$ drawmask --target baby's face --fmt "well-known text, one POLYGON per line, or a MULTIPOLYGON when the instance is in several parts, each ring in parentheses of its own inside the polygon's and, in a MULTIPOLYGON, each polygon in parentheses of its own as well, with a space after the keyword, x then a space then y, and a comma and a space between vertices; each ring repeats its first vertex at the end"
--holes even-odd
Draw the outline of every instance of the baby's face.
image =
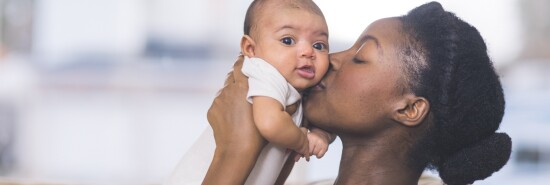
POLYGON ((292 8, 274 9, 270 9, 266 8, 257 19, 257 26, 253 35, 256 45, 254 51, 255 56, 264 59, 276 68, 292 86, 301 91, 318 83, 326 73, 329 63, 328 55, 329 51, 328 38, 328 29, 325 19, 319 15, 305 10, 292 8))

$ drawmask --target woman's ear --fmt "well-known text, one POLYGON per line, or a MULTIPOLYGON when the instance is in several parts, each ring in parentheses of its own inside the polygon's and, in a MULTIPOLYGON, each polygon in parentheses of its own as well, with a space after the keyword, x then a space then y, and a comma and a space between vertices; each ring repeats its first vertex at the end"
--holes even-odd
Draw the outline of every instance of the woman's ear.
POLYGON ((427 115, 429 111, 430 107, 428 100, 422 97, 411 95, 407 95, 403 101, 399 102, 396 111, 394 111, 394 120, 404 125, 412 127, 420 124, 424 120, 427 115))
POLYGON ((255 45, 256 45, 254 40, 248 35, 244 35, 241 40, 241 51, 244 56, 251 57, 255 56, 255 51, 254 53, 255 45))

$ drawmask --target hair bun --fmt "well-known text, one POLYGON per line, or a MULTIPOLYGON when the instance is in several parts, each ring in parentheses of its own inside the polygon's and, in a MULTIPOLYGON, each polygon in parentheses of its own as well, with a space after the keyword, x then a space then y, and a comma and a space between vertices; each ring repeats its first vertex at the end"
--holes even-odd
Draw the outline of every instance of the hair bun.
POLYGON ((501 169, 505 165, 509 158, 511 153, 511 138, 505 133, 495 133, 490 136, 480 141, 469 147, 463 149, 448 157, 438 169, 440 176, 444 182, 450 185, 461 184, 471 184, 475 181, 484 179, 490 176, 495 172, 501 169))

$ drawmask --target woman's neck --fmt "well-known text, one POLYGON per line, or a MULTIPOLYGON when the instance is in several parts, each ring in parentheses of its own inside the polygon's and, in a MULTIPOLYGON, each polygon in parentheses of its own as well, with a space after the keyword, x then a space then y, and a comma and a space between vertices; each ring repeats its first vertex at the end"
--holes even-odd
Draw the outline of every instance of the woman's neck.
POLYGON ((338 178, 335 183, 336 185, 351 184, 367 184, 371 185, 386 184, 417 185, 418 181, 423 169, 412 169, 407 165, 408 155, 407 151, 409 147, 406 141, 396 138, 376 139, 354 138, 350 138, 342 137, 343 149, 338 178))

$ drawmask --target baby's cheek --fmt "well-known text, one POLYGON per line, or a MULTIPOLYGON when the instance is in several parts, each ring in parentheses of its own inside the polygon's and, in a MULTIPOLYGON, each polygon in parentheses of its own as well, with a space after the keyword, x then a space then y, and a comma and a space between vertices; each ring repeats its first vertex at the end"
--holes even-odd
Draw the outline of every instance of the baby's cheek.
POLYGON ((317 70, 319 75, 322 76, 324 76, 326 73, 328 69, 329 63, 328 65, 328 61, 327 63, 320 66, 318 66, 316 70, 317 70))

